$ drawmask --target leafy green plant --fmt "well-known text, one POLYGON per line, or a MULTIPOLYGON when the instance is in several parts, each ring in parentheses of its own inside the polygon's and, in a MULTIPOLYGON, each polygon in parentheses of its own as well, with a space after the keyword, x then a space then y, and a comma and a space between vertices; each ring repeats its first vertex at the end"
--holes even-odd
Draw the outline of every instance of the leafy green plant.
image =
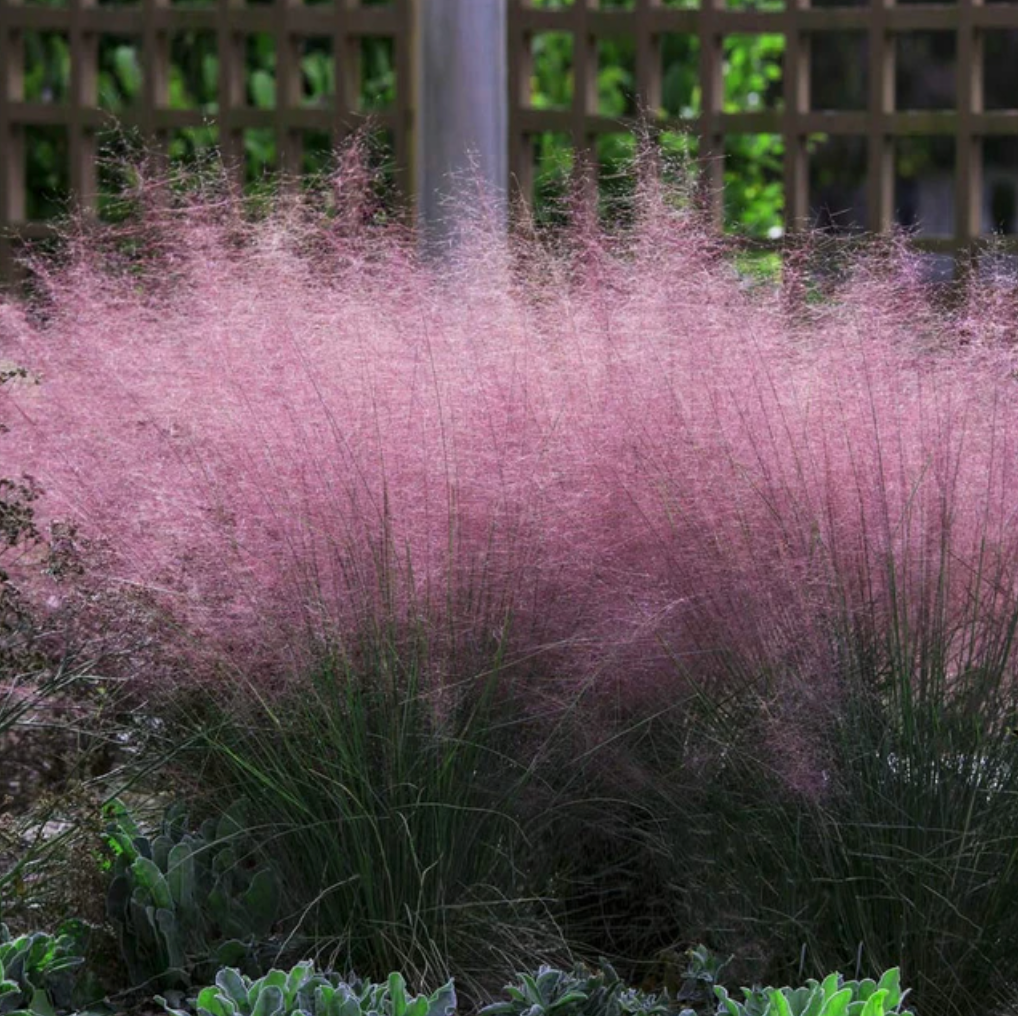
POLYGON ((739 1001, 731 997, 723 986, 716 986, 715 990, 719 1001, 718 1016, 887 1016, 892 1013, 901 1016, 914 1016, 911 1012, 901 1007, 908 992, 901 989, 899 968, 892 968, 884 973, 879 982, 871 979, 844 981, 838 973, 832 973, 821 982, 811 978, 802 988, 743 988, 744 1000, 739 1001))
POLYGON ((14 1016, 52 1016, 57 1010, 69 1007, 72 1003, 77 970, 84 961, 82 956, 77 955, 76 944, 69 934, 54 936, 41 932, 12 937, 6 925, 0 923, 0 1012, 14 1016))
POLYGON ((242 802, 229 809, 219 820, 208 819, 197 832, 186 832, 186 812, 181 805, 168 810, 157 835, 144 837, 124 807, 115 804, 107 831, 108 842, 115 855, 114 872, 107 899, 107 911, 117 928, 122 953, 133 985, 153 983, 165 987, 188 986, 193 974, 229 964, 253 965, 257 943, 270 934, 279 904, 279 888, 272 870, 256 861, 245 824, 242 802))
POLYGON ((521 972, 517 984, 505 986, 510 999, 494 1003, 481 1010, 482 1016, 549 1016, 553 1013, 559 1016, 663 1016, 676 1010, 667 994, 655 995, 625 985, 610 964, 602 963, 601 970, 591 970, 580 964, 570 972, 543 965, 535 974, 521 972))
MULTIPOLYGON (((361 982, 355 979, 348 983, 332 973, 316 972, 312 962, 306 960, 287 971, 275 969, 255 981, 232 968, 219 970, 214 985, 201 989, 195 1001, 197 1016, 452 1016, 458 1003, 452 980, 430 995, 408 996, 405 980, 399 973, 392 973, 384 983, 361 982)), ((187 1011, 171 1007, 162 999, 158 999, 172 1016, 191 1016, 187 1011)))
POLYGON ((699 1012, 708 1001, 713 1001, 715 989, 719 983, 722 971, 728 966, 732 958, 723 959, 701 944, 686 950, 686 962, 681 984, 676 994, 676 1001, 699 1012))

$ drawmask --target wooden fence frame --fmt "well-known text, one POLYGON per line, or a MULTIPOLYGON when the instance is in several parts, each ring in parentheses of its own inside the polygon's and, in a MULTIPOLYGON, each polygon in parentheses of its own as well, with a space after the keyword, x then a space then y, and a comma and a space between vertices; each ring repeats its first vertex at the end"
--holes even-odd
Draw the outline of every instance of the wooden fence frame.
MULTIPOLYGON (((667 8, 662 0, 634 0, 633 10, 599 9, 598 0, 576 0, 571 7, 536 8, 525 0, 509 0, 510 164, 521 191, 532 192, 534 166, 532 137, 543 132, 569 133, 577 155, 589 165, 596 165, 595 138, 637 125, 597 114, 597 39, 629 35, 636 44, 636 92, 640 108, 653 112, 661 109, 661 37, 666 33, 685 33, 699 38, 701 111, 693 118, 656 117, 659 128, 697 134, 714 215, 720 220, 723 141, 725 134, 777 134, 784 138, 785 223, 788 233, 804 229, 809 221, 809 171, 807 138, 818 133, 866 138, 868 231, 890 230, 894 219, 894 141, 905 136, 949 136, 955 139, 955 235, 920 239, 920 246, 933 251, 973 252, 981 237, 983 138, 1018 135, 1018 91, 1014 110, 985 112, 983 98, 985 34, 993 30, 1018 29, 1018 5, 967 0, 952 3, 896 5, 892 0, 865 0, 862 6, 810 8, 808 0, 787 0, 784 10, 731 9, 723 0, 702 0, 699 9, 667 8), (956 39, 956 109, 920 112, 900 111, 895 106, 896 35, 923 31, 953 32, 956 39), (784 35, 783 110, 723 113, 723 39, 731 33, 774 33, 784 35), (866 110, 835 112, 810 110, 810 42, 813 32, 859 31, 868 34, 868 102, 866 110), (540 32, 567 32, 573 34, 573 106, 563 110, 533 109, 529 104, 532 38, 540 32)), ((1018 247, 1018 237, 1005 237, 1004 246, 1018 247)))
POLYGON ((51 225, 26 221, 24 128, 55 125, 68 131, 70 190, 85 213, 94 207, 97 193, 96 134, 115 120, 97 107, 98 43, 101 35, 131 36, 141 40, 143 80, 139 101, 115 119, 120 125, 141 130, 156 154, 166 149, 171 130, 202 126, 210 119, 199 110, 169 109, 167 92, 171 34, 191 30, 215 36, 219 65, 217 128, 224 163, 240 172, 243 130, 261 128, 274 130, 280 170, 293 174, 301 166, 301 136, 304 131, 327 131, 336 144, 365 121, 359 109, 361 39, 372 36, 392 37, 397 80, 395 105, 391 110, 371 114, 371 121, 392 134, 397 176, 405 187, 412 174, 413 38, 413 0, 393 0, 388 6, 362 7, 359 0, 335 0, 329 5, 306 6, 299 0, 277 0, 271 5, 249 5, 240 0, 218 0, 207 8, 179 6, 168 0, 141 0, 129 6, 98 6, 94 0, 68 0, 65 7, 29 6, 15 0, 0 0, 0 278, 10 277, 14 242, 51 235, 51 225), (67 35, 71 60, 69 97, 66 103, 25 102, 22 33, 31 30, 67 35), (302 106, 299 55, 300 40, 331 37, 336 68, 336 94, 329 108, 302 106), (245 37, 262 33, 272 35, 276 48, 276 108, 256 109, 246 103, 244 68, 245 37))
MULTIPOLYGON (((69 138, 71 192, 87 212, 96 195, 96 135, 112 118, 98 109, 97 72, 99 35, 135 36, 141 40, 144 77, 140 101, 118 119, 164 148, 170 131, 208 122, 200 111, 168 109, 169 40, 173 32, 193 30, 214 34, 220 63, 217 124, 221 149, 228 163, 238 164, 244 129, 267 128, 275 132, 281 169, 299 168, 301 131, 327 131, 337 142, 364 121, 357 109, 359 40, 372 35, 393 38, 398 90, 394 109, 371 117, 393 135, 397 170, 406 191, 436 188, 444 165, 453 165, 470 131, 441 130, 441 158, 422 159, 414 129, 418 92, 426 98, 425 120, 460 104, 464 67, 478 74, 477 53, 457 54, 451 38, 449 61, 461 60, 456 74, 448 66, 416 67, 420 18, 455 15, 456 4, 496 4, 507 12, 504 23, 488 17, 491 44, 507 58, 478 92, 488 102, 501 91, 505 101, 497 113, 508 122, 508 147, 486 140, 490 179, 533 193, 533 136, 547 131, 569 133, 581 158, 593 162, 596 137, 641 125, 597 114, 597 39, 631 35, 636 45, 636 91, 640 107, 654 114, 661 106, 661 41, 665 33, 687 33, 700 39, 701 112, 691 119, 657 117, 656 127, 697 133, 714 211, 719 218, 724 135, 773 133, 783 137, 786 229, 792 233, 808 224, 809 137, 814 134, 860 136, 866 140, 868 230, 890 229, 894 215, 894 142, 905 136, 950 136, 955 144, 955 229, 952 237, 922 239, 925 248, 956 253, 974 250, 980 239, 984 137, 1018 136, 1018 93, 1013 110, 985 111, 983 39, 993 30, 1018 30, 1018 4, 961 0, 952 3, 896 5, 892 0, 865 0, 862 6, 810 8, 808 0, 788 0, 782 10, 731 9, 724 0, 703 0, 697 9, 674 8, 661 0, 635 0, 631 10, 601 9, 598 0, 575 0, 571 7, 536 8, 527 0, 394 0, 387 6, 362 7, 360 0, 308 6, 298 0, 249 5, 242 0, 217 0, 208 8, 179 7, 170 0, 139 0, 129 5, 99 6, 96 0, 68 0, 64 8, 29 6, 18 0, 0 0, 0 278, 10 271, 15 240, 50 235, 49 224, 25 222, 24 128, 35 125, 63 127, 69 138), (951 31, 956 38, 956 108, 926 112, 900 111, 895 104, 895 39, 903 32, 951 31), (782 110, 732 113, 723 112, 723 44, 727 34, 780 33, 785 39, 782 110), (868 108, 850 113, 810 110, 810 40, 814 32, 866 32, 869 42, 868 108), (24 102, 21 33, 31 30, 66 34, 71 52, 70 92, 67 103, 24 102), (562 111, 530 107, 531 44, 535 33, 567 31, 573 38, 573 106, 562 111), (337 93, 330 108, 301 107, 298 40, 325 36, 333 39, 337 93), (254 109, 245 102, 244 36, 269 33, 276 43, 276 109, 254 109), (414 162, 428 165, 415 181, 414 162)), ((465 32, 459 45, 480 46, 478 37, 465 32)), ((1015 249, 1018 237, 1007 237, 1004 244, 1015 249)))

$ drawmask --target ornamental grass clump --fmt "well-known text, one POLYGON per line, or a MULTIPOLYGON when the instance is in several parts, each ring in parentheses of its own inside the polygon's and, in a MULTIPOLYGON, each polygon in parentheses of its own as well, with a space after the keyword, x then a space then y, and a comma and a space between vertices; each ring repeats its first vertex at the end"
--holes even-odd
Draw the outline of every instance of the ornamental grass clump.
POLYGON ((846 284, 821 302, 790 309, 784 293, 745 288, 693 212, 669 207, 667 194, 647 183, 639 223, 623 235, 605 236, 584 224, 559 248, 520 238, 505 245, 477 227, 456 259, 438 264, 418 262, 411 240, 391 226, 358 225, 356 199, 342 195, 331 213, 310 198, 281 201, 274 213, 251 221, 236 200, 202 188, 176 206, 153 202, 146 223, 149 254, 127 266, 117 258, 118 231, 79 238, 62 264, 40 270, 38 308, 3 306, 3 352, 46 380, 7 392, 21 419, 5 440, 5 457, 44 486, 46 512, 74 519, 107 550, 103 568, 111 583, 143 588, 178 625, 239 667, 300 662, 298 647, 350 633, 381 617, 422 618, 452 644, 482 640, 511 614, 517 634, 537 646, 568 640, 574 681, 623 679, 630 694, 685 670, 720 678, 734 659, 767 666, 802 693, 831 701, 833 675, 853 636, 898 630, 908 648, 934 604, 953 615, 977 602, 988 631, 1007 608, 1014 549, 1008 526, 1013 480, 1011 347, 998 327, 1007 309, 939 312, 909 279, 907 255, 863 256, 846 284))
MULTIPOLYGON (((3 392, 17 423, 3 441, 6 471, 36 478, 43 518, 72 521, 92 547, 90 582, 134 593, 152 614, 151 631, 180 661, 172 686, 143 673, 151 700, 187 685, 269 707, 336 660, 360 675, 362 646, 409 657, 436 731, 467 700, 470 672, 514 674, 523 684, 503 700, 532 721, 567 715, 577 767, 555 764, 564 782, 589 778, 645 816, 665 806, 706 828, 752 819, 754 802, 778 802, 780 822, 755 821, 750 843, 778 872, 767 891, 754 889, 745 854, 712 867, 656 824, 607 823, 620 837, 590 852, 589 864, 661 871, 653 937, 638 941, 597 904, 602 883, 562 846, 567 875, 584 886, 583 910, 618 948, 662 947, 681 938, 698 877, 722 879, 726 906, 758 909, 725 926, 767 939, 778 911, 785 959, 809 947, 841 969, 870 938, 873 967, 897 965, 937 1012, 962 1011, 965 992, 1018 932, 1002 903, 1013 865, 998 869, 1001 887, 980 881, 986 857, 1006 858, 996 831, 1014 814, 1007 731, 1014 715, 1018 473, 1014 280, 978 280, 947 303, 918 282, 918 259, 892 240, 849 257, 839 279, 790 264, 778 285, 747 285, 693 204, 670 192, 646 164, 624 229, 603 230, 584 213, 556 240, 522 230, 505 242, 494 227, 476 221, 447 259, 420 259, 411 232, 373 216, 350 166, 321 190, 287 197, 255 218, 217 181, 139 199, 143 221, 72 237, 62 262, 37 265, 35 303, 0 305, 0 354, 43 380, 3 392), (886 821, 919 823, 956 786, 967 812, 944 806, 948 830, 920 886, 948 902, 921 935, 896 939, 904 955, 887 955, 896 918, 861 900, 855 923, 827 925, 804 889, 832 871, 842 880, 879 849, 869 832, 890 782, 911 800, 886 821), (652 724, 668 733, 651 744, 628 735, 652 724), (974 950, 956 953, 973 927, 989 928, 974 950), (861 799, 859 824, 849 845, 844 818, 861 799), (791 855, 793 833, 814 846, 791 855), (722 804, 699 789, 710 776, 722 804), (993 828, 978 819, 991 801, 993 828), (141 236, 144 255, 124 253, 141 236)), ((549 878, 541 890, 569 895, 569 880, 549 878)))

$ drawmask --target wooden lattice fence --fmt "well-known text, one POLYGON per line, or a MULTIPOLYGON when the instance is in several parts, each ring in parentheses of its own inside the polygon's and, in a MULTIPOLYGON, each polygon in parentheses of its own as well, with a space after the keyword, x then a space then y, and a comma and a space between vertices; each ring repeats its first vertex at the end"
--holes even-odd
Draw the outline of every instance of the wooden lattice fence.
MULTIPOLYGON (((508 163, 497 170, 529 195, 533 192, 535 139, 546 133, 568 135, 578 156, 594 165, 597 138, 638 126, 635 119, 603 115, 597 106, 598 41, 627 36, 635 47, 633 88, 640 108, 662 130, 691 132, 696 138, 719 218, 726 136, 773 135, 782 138, 785 229, 792 232, 810 222, 811 139, 819 135, 859 140, 864 146, 866 227, 873 231, 889 229, 895 221, 895 144, 907 138, 948 139, 953 146, 953 222, 949 234, 923 238, 927 248, 953 252, 970 250, 985 233, 984 149, 988 140, 1018 138, 1018 86, 1005 102, 985 103, 986 43, 996 37, 1018 42, 1018 3, 970 1, 896 4, 887 0, 866 0, 843 6, 810 6, 807 0, 763 1, 763 9, 735 0, 610 0, 456 0, 461 3, 490 3, 505 11, 504 34, 493 40, 507 55, 508 163), (730 112, 724 100, 725 39, 767 33, 784 38, 779 107, 730 112), (902 39, 931 32, 952 37, 954 58, 953 99, 948 108, 907 110, 896 92, 896 59, 902 39), (811 108, 811 74, 832 73, 810 58, 814 39, 842 34, 865 40, 866 94, 857 110, 811 108), (565 33, 572 39, 572 98, 567 108, 535 108, 532 99, 533 46, 542 33, 565 33), (688 35, 698 43, 699 108, 683 116, 662 113, 662 44, 671 35, 688 35)), ((140 131, 153 151, 166 151, 172 133, 209 124, 210 109, 172 108, 168 96, 172 40, 194 32, 212 40, 219 61, 213 113, 219 146, 228 164, 240 165, 245 131, 270 132, 280 168, 289 174, 301 169, 303 138, 311 132, 325 133, 334 143, 362 123, 360 57, 363 40, 381 37, 391 40, 396 83, 394 103, 371 117, 391 138, 397 175, 407 193, 413 190, 415 96, 417 23, 433 0, 335 0, 331 3, 225 0, 73 0, 37 2, 0 1, 0 276, 10 271, 13 250, 22 239, 48 235, 51 226, 30 216, 26 201, 26 136, 35 129, 58 129, 66 139, 68 188, 85 211, 97 203, 97 140, 114 119, 99 102, 97 63, 100 39, 110 36, 138 39, 142 80, 137 100, 116 115, 120 123, 140 131), (46 100, 25 95, 25 33, 57 33, 66 39, 71 62, 66 95, 46 100), (245 44, 253 35, 271 36, 275 49, 273 108, 255 107, 245 76, 245 44), (335 85, 329 102, 309 105, 302 96, 300 46, 313 39, 327 40, 335 85)))
POLYGON ((171 39, 184 33, 202 33, 213 42, 218 61, 218 81, 214 117, 219 147, 228 166, 241 167, 244 131, 270 131, 274 136, 279 168, 289 174, 300 170, 303 138, 311 132, 325 133, 335 144, 365 120, 360 108, 360 46, 365 37, 390 38, 396 74, 395 102, 389 110, 370 114, 373 122, 391 138, 397 175, 407 178, 411 162, 411 78, 412 0, 394 0, 384 5, 347 0, 312 6, 290 0, 254 5, 232 0, 214 0, 198 8, 166 0, 139 0, 114 6, 87 0, 67 0, 66 6, 43 6, 0 0, 0 276, 10 271, 12 248, 20 238, 46 237, 52 228, 45 222, 29 221, 26 206, 26 132, 38 126, 65 131, 70 190, 86 212, 97 200, 97 138, 114 123, 109 113, 101 109, 97 92, 98 41, 106 35, 140 40, 141 90, 134 103, 115 117, 125 128, 139 128, 151 153, 165 152, 172 132, 206 125, 211 117, 201 109, 169 108, 168 91, 171 39), (69 85, 62 101, 26 101, 23 36, 27 33, 58 33, 66 39, 70 55, 69 85), (335 73, 332 101, 312 107, 303 104, 298 57, 303 41, 324 39, 330 46, 335 73), (275 46, 275 109, 256 108, 249 100, 245 71, 245 41, 257 34, 271 36, 275 46))
POLYGON ((777 134, 784 140, 785 229, 794 230, 809 224, 809 139, 817 134, 860 137, 866 142, 865 191, 868 231, 887 231, 894 222, 894 142, 907 137, 951 138, 954 143, 954 235, 922 239, 927 249, 955 251, 971 248, 982 234, 983 139, 1018 135, 1018 86, 1013 93, 1012 110, 984 108, 984 46, 990 35, 1018 30, 1018 5, 971 0, 899 6, 888 0, 863 0, 863 5, 811 7, 807 0, 788 0, 781 10, 738 8, 721 0, 703 0, 698 8, 668 0, 633 0, 628 4, 580 0, 568 6, 510 0, 510 163, 525 192, 533 188, 533 139, 544 132, 569 133, 578 156, 596 167, 595 142, 598 136, 620 131, 619 119, 597 114, 598 40, 628 35, 635 41, 635 88, 640 106, 661 128, 695 133, 719 218, 725 135, 777 134), (723 93, 724 39, 734 34, 778 33, 784 37, 781 109, 724 112, 723 93), (955 40, 955 109, 903 110, 895 100, 897 42, 910 34, 951 33, 955 40), (868 95, 863 109, 834 111, 810 109, 811 42, 817 33, 864 33, 867 45, 868 95), (689 117, 660 117, 662 82, 661 40, 670 33, 693 35, 699 42, 700 110, 689 117), (531 55, 534 39, 547 32, 569 33, 572 38, 572 103, 568 109, 535 109, 530 102, 531 55))

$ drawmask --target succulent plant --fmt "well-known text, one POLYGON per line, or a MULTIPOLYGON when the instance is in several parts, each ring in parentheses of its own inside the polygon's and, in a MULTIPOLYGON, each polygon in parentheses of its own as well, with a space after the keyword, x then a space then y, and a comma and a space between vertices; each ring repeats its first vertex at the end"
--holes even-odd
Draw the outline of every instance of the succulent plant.
MULTIPOLYGON (((313 963, 305 961, 286 971, 275 969, 255 981, 231 968, 219 970, 214 985, 201 989, 195 1001, 196 1016, 453 1016, 457 1003, 453 981, 449 982, 431 995, 408 996, 403 976, 393 972, 384 983, 345 981, 333 973, 316 972, 313 963)), ((190 1012, 172 1007, 159 998, 167 1012, 175 1016, 191 1016, 190 1012)))
POLYGON ((714 998, 714 990, 724 969, 731 962, 732 956, 724 960, 710 951, 705 945, 701 944, 686 950, 685 954, 686 964, 682 974, 682 982, 675 995, 676 1002, 697 1011, 703 1010, 714 998))
POLYGON ((662 1016, 678 1011, 667 995, 654 995, 625 985, 611 966, 603 962, 601 970, 593 971, 579 964, 570 972, 542 965, 536 974, 520 973, 518 984, 505 986, 509 1000, 492 1004, 481 1010, 482 1016, 543 1016, 554 1013, 558 1016, 662 1016))
POLYGON ((805 986, 797 988, 743 988, 744 1001, 739 1001, 731 997, 721 985, 714 988, 719 1001, 717 1016, 890 1016, 914 1016, 911 1012, 901 1007, 908 992, 901 989, 899 968, 893 968, 884 973, 879 982, 869 979, 845 982, 838 973, 829 974, 821 983, 811 978, 805 986))
POLYGON ((55 1016, 56 1011, 70 1007, 74 988, 76 970, 83 962, 83 958, 76 954, 75 943, 69 935, 54 936, 41 932, 12 937, 6 925, 0 923, 0 1013, 10 1016, 55 1016))
POLYGON ((114 875, 107 896, 107 913, 117 927, 123 956, 133 985, 152 985, 166 989, 183 987, 225 965, 256 967, 254 951, 258 942, 270 934, 279 905, 279 889, 272 871, 256 862, 244 822, 242 803, 230 808, 218 821, 207 820, 197 832, 186 832, 186 812, 177 806, 167 811, 157 836, 144 837, 124 807, 114 806, 106 835, 115 856, 114 875))

